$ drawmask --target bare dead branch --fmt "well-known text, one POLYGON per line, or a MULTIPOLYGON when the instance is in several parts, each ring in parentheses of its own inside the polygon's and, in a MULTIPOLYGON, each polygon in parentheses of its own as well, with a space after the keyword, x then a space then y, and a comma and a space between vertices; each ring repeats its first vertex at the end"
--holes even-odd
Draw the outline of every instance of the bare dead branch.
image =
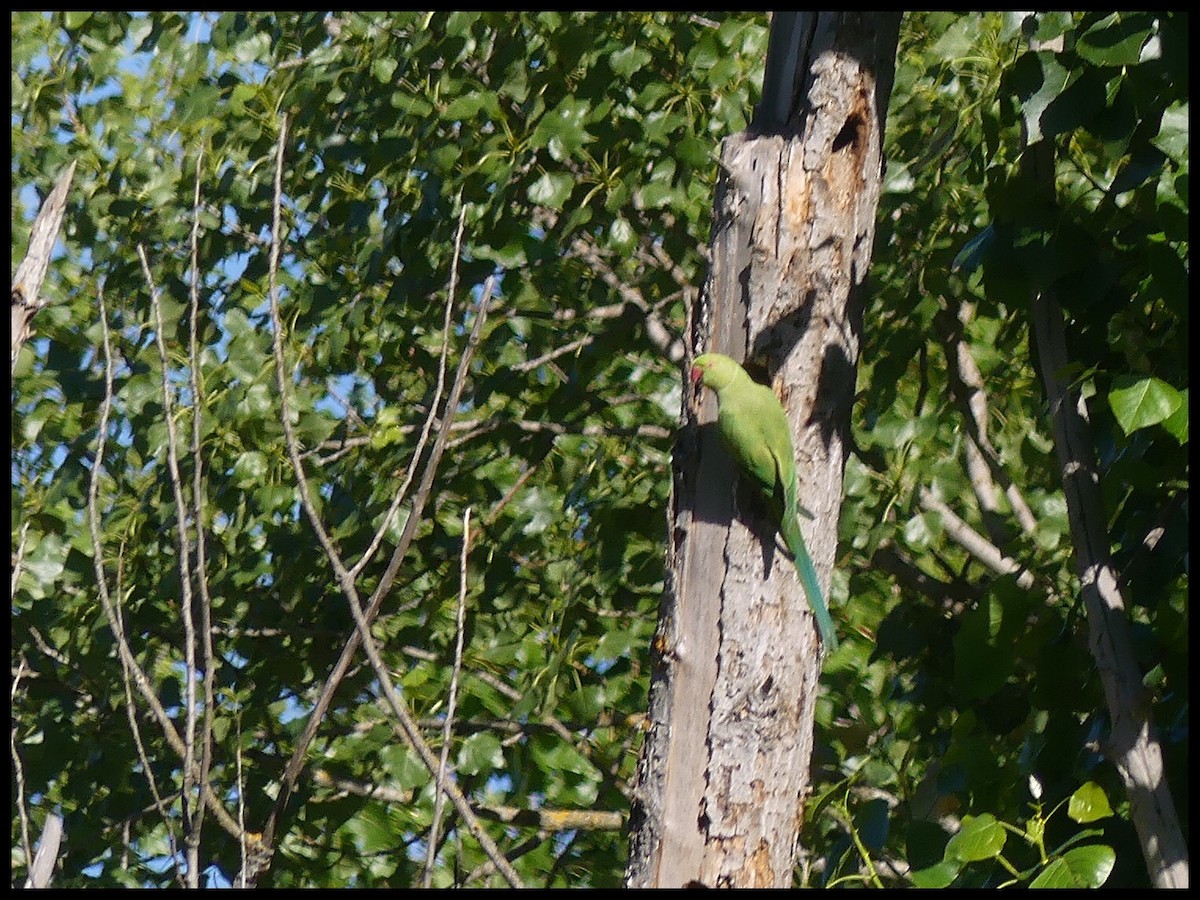
MULTIPOLYGON (((203 784, 208 782, 213 761, 213 729, 216 715, 215 680, 219 663, 212 642, 212 600, 208 587, 206 545, 204 522, 204 471, 201 439, 203 402, 199 340, 200 296, 199 240, 201 205, 201 178, 203 151, 202 147, 198 149, 195 167, 190 267, 191 271, 189 326, 189 362, 192 403, 192 430, 191 453, 193 464, 192 497, 192 519, 196 534, 196 551, 195 574, 200 603, 200 620, 201 652, 203 659, 203 711, 200 753, 199 781, 203 784)), ((206 804, 196 802, 188 835, 189 847, 189 878, 194 881, 193 887, 199 887, 201 837, 206 804)))
MULTIPOLYGON (((624 826, 625 814, 619 811, 558 809, 554 808, 527 809, 504 805, 482 805, 476 808, 481 818, 504 823, 536 828, 546 832, 559 832, 577 829, 591 831, 618 830, 624 826)), ((334 777, 325 769, 315 769, 312 777, 317 784, 349 794, 396 804, 408 804, 412 802, 412 791, 403 791, 386 785, 366 784, 348 779, 334 777)))
POLYGON ((1187 887, 1189 882, 1188 856, 1163 761, 1163 755, 1130 639, 1126 606, 1110 553, 1110 543, 1085 402, 1059 374, 1069 370, 1062 312, 1052 291, 1034 296, 1033 309, 1038 352, 1052 419, 1083 601, 1087 612, 1090 648, 1100 676, 1113 726, 1105 750, 1123 778, 1129 798, 1132 816, 1152 882, 1157 887, 1187 887))
POLYGON ((24 888, 48 888, 50 884, 63 833, 63 818, 55 813, 51 813, 47 816, 38 844, 38 848, 31 864, 24 888))
MULTIPOLYGON (((98 291, 98 302, 101 324, 105 379, 105 390, 99 423, 96 453, 92 468, 87 507, 92 531, 93 555, 99 592, 107 595, 107 581, 103 571, 102 545, 99 534, 98 487, 107 436, 107 425, 113 402, 113 357, 102 284, 98 291)), ((182 886, 187 886, 178 858, 175 827, 159 788, 142 739, 131 683, 135 681, 134 670, 141 671, 138 667, 125 664, 123 659, 122 672, 126 714, 138 757, 158 814, 164 825, 170 847, 175 880, 182 886)), ((114 632, 120 646, 126 642, 120 607, 122 585, 118 579, 113 619, 117 626, 114 632)))
POLYGON ((193 615, 192 580, 190 559, 189 508, 185 498, 179 464, 179 437, 176 430, 173 391, 170 384, 170 359, 167 351, 159 292, 154 282, 143 245, 138 244, 137 251, 150 292, 156 344, 160 360, 163 413, 167 434, 167 463, 176 515, 176 537, 180 586, 180 601, 183 629, 185 672, 184 696, 186 705, 185 714, 183 782, 182 801, 188 859, 186 868, 189 887, 199 887, 198 846, 194 843, 199 837, 191 834, 193 795, 196 791, 196 740, 197 718, 196 691, 196 636, 193 615))
POLYGON ((453 309, 458 286, 458 269, 467 208, 464 204, 460 211, 452 259, 450 280, 444 314, 442 343, 440 348, 437 379, 433 397, 429 405, 429 412, 426 418, 403 481, 371 542, 359 561, 351 570, 351 577, 355 579, 374 556, 406 496, 415 474, 417 465, 426 445, 444 387, 453 309))
MULTIPOLYGON (((1096 457, 1085 400, 1063 375, 1070 370, 1063 314, 1055 290, 1032 291, 1032 326, 1056 445, 1082 597, 1088 620, 1089 644, 1101 681, 1112 726, 1105 750, 1123 779, 1150 880, 1157 887, 1187 888, 1189 884, 1188 850, 1172 795, 1150 703, 1146 699, 1142 676, 1130 641, 1127 609, 1113 561, 1096 457)), ((1055 143, 1044 140, 1023 149, 1023 172, 1051 198, 1055 191, 1055 143)))
POLYGON ((36 313, 49 303, 39 296, 49 267, 50 257, 57 239, 65 209, 67 195, 77 163, 72 161, 60 176, 44 202, 33 224, 26 255, 18 267, 12 283, 11 358, 11 371, 15 371, 16 360, 24 343, 32 334, 31 322, 36 313))
POLYGON ((647 337, 664 356, 675 361, 683 360, 683 340, 679 337, 673 336, 639 291, 616 273, 604 258, 599 249, 590 238, 578 237, 571 242, 568 255, 573 255, 588 264, 599 276, 604 283, 627 303, 639 310, 644 316, 647 337))
POLYGON ((919 503, 923 508, 939 515, 949 536, 965 550, 989 568, 1002 575, 1015 574, 1017 583, 1026 590, 1034 588, 1035 581, 1032 573, 1021 564, 1004 554, 999 548, 964 521, 947 505, 935 497, 927 488, 920 488, 919 503))
POLYGON ((927 597, 940 607, 955 610, 964 604, 978 599, 979 591, 972 583, 957 579, 949 581, 940 580, 929 575, 893 545, 886 544, 879 547, 871 557, 871 565, 893 576, 901 587, 927 597))
POLYGON ((15 595, 17 586, 23 567, 23 561, 29 524, 27 521, 22 523, 19 535, 17 547, 13 554, 11 580, 10 585, 10 598, 15 595))
MULTIPOLYGON (((319 727, 333 695, 361 642, 382 690, 384 700, 397 718, 400 731, 432 774, 436 772, 437 761, 393 685, 370 631, 370 624, 391 589, 426 502, 469 369, 471 359, 480 339, 495 281, 489 277, 443 414, 443 425, 437 435, 405 527, 382 577, 364 612, 352 574, 344 567, 311 501, 297 441, 290 421, 288 381, 285 371, 277 278, 281 246, 282 173, 288 121, 282 116, 276 154, 271 245, 269 263, 269 296, 273 333, 273 352, 286 447, 301 496, 301 504, 328 559, 355 621, 355 627, 312 712, 285 771, 277 799, 263 832, 263 851, 258 867, 247 874, 251 883, 269 866, 278 820, 302 768, 307 749, 319 727)), ((521 885, 518 875, 480 824, 464 795, 450 779, 442 785, 480 846, 513 886, 521 885)))
POLYGON ((514 366, 513 371, 523 373, 533 370, 559 357, 579 350, 587 346, 595 340, 595 335, 589 334, 561 346, 541 356, 514 366))
POLYGON ((630 427, 609 427, 597 424, 573 427, 569 424, 536 420, 516 420, 500 418, 475 423, 475 429, 451 441, 449 447, 455 448, 503 427, 515 427, 528 433, 551 433, 557 435, 575 434, 584 436, 611 437, 638 437, 659 440, 668 440, 672 434, 671 430, 661 426, 646 424, 630 427))
MULTIPOLYGON (((172 749, 182 761, 185 755, 184 742, 154 691, 152 683, 132 652, 125 633, 121 613, 109 592, 103 562, 103 545, 99 524, 99 482, 113 397, 113 355, 102 289, 99 293, 99 307, 105 365, 105 390, 100 412, 96 453, 92 463, 86 505, 86 514, 92 545, 97 594, 102 610, 115 641, 123 673, 137 689, 172 749)), ((223 829, 232 836, 238 835, 237 825, 207 783, 200 782, 204 793, 204 799, 216 815, 223 829)))
POLYGON ((444 784, 447 773, 447 764, 452 739, 462 661, 465 621, 465 610, 467 587, 467 563, 470 545, 470 526, 471 506, 464 509, 462 544, 459 567, 459 590, 456 611, 456 634, 455 649, 442 736, 442 745, 436 776, 436 782, 439 788, 435 801, 434 813, 429 832, 423 880, 423 887, 432 887, 433 865, 439 843, 439 832, 444 806, 444 784))
POLYGON ((1000 486, 1022 531, 1031 535, 1036 529, 1036 520, 1020 489, 1008 474, 990 440, 989 427, 988 396, 982 375, 959 326, 965 325, 972 313, 972 304, 961 303, 957 318, 946 312, 936 317, 935 322, 940 330, 948 364, 949 381, 952 393, 963 412, 969 440, 966 444, 967 473, 994 542, 1003 546, 1005 536, 993 532, 1001 514, 998 503, 1000 486))
MULTIPOLYGON (((28 810, 25 800, 25 782, 23 765, 18 748, 18 717, 14 714, 12 718, 12 726, 10 732, 10 751, 12 755, 17 792, 16 801, 19 820, 23 857, 30 873, 28 878, 32 880, 33 856, 30 834, 28 810)), ((27 660, 22 652, 19 665, 14 677, 10 692, 10 706, 14 706, 21 681, 28 669, 27 660)))

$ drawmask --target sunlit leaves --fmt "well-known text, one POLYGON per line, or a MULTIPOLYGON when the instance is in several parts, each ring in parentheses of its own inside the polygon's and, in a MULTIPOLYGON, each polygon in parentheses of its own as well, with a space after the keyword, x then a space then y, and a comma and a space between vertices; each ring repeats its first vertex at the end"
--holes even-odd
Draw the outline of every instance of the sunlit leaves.
POLYGON ((1137 378, 1122 376, 1117 379, 1116 384, 1109 395, 1109 401, 1119 424, 1127 435, 1137 430, 1151 426, 1167 420, 1184 405, 1184 396, 1164 381, 1156 378, 1137 378))
MULTIPOLYGON (((27 187, 43 188, 69 159, 81 165, 61 251, 14 383, 13 544, 29 524, 13 606, 14 645, 39 671, 13 709, 29 744, 56 750, 26 755, 28 788, 70 812, 64 873, 73 886, 165 882, 157 871, 133 877, 110 860, 162 850, 165 828, 139 825, 154 799, 134 769, 121 677, 97 601, 84 508, 101 393, 96 296, 102 278, 116 350, 114 406, 101 480, 102 566, 120 590, 128 628, 178 701, 181 622, 176 511, 166 470, 163 377, 173 393, 186 492, 192 487, 191 414, 199 411, 203 470, 198 524, 208 530, 222 701, 215 760, 224 790, 243 779, 250 827, 264 819, 283 763, 354 621, 301 506, 284 445, 267 302, 274 145, 281 113, 290 117, 283 186, 282 342, 302 465, 339 550, 353 564, 371 542, 409 468, 438 383, 443 319, 460 212, 467 211, 445 376, 453 377, 475 287, 499 265, 505 270, 428 508, 376 627, 405 698, 433 743, 440 743, 453 651, 464 508, 473 508, 464 657, 449 758, 472 801, 623 810, 646 700, 647 658, 661 586, 672 430, 679 407, 679 376, 619 288, 638 290, 674 339, 687 327, 682 295, 702 282, 719 140, 742 127, 756 103, 768 33, 763 15, 546 13, 137 14, 15 13, 12 32, 14 254, 27 238, 27 187), (194 170, 201 151, 199 398, 193 398, 187 349, 194 170), (135 243, 146 243, 172 345, 163 372, 135 243), (129 839, 101 823, 133 822, 129 839)), ((1179 507, 1166 485, 1185 481, 1187 427, 1188 143, 1185 21, 1174 13, 909 14, 889 109, 887 178, 863 323, 836 583, 855 636, 846 668, 827 673, 817 781, 865 758, 874 788, 949 820, 974 803, 948 861, 937 863, 948 837, 934 822, 861 817, 899 859, 906 839, 929 826, 915 884, 944 884, 996 862, 999 820, 1015 821, 1030 771, 1043 770, 1047 796, 1065 797, 1080 781, 1101 703, 1078 640, 1071 538, 1026 317, 1032 273, 1061 295, 1100 450, 1114 551, 1122 560, 1179 507), (1016 524, 998 474, 997 513, 982 515, 962 464, 974 435, 948 377, 957 342, 979 365, 992 458, 1034 511, 1032 533, 1016 524), (925 486, 1037 577, 1034 591, 995 578, 957 544, 939 516, 913 503, 925 486), (1022 129, 1060 154, 1054 207, 1021 175, 1022 129)), ((383 803, 303 780, 273 874, 275 886, 410 883, 406 853, 432 816, 431 776, 379 711, 370 670, 356 663, 310 755, 333 778, 413 793, 404 804, 383 803)), ((1134 566, 1123 572, 1144 647, 1170 684, 1186 684, 1186 649, 1163 636, 1187 633, 1179 513, 1155 553, 1153 584, 1134 566)), ((515 861, 532 883, 613 884, 624 866, 619 837, 583 831, 541 843, 515 861)), ((1071 846, 1039 878, 1100 884, 1113 851, 1071 846)), ((437 872, 447 885, 484 862, 466 834, 444 842, 437 872)), ((177 791, 178 761, 159 733, 142 731, 165 791, 177 791)), ((206 829, 203 853, 236 872, 240 846, 206 829)), ((1083 823, 1106 805, 1080 787, 1070 816, 1083 823)), ((846 836, 822 819, 806 846, 838 845, 846 836)), ((403 503, 383 538, 384 560, 410 518, 403 503)), ((492 833, 526 849, 535 832, 504 826, 492 833)), ((1186 691, 1174 691, 1164 718, 1186 717, 1186 691)), ((364 597, 386 565, 377 558, 362 571, 364 597)))
POLYGON ((1072 848, 1054 860, 1030 883, 1030 887, 1039 888, 1097 888, 1104 885, 1116 864, 1116 855, 1111 847, 1094 845, 1072 848))
MULTIPOLYGON (((1087 655, 1063 651, 1077 589, 1070 563, 1072 538, 1039 371, 1026 311, 1038 291, 1051 291, 1066 309, 1071 366, 1057 374, 1086 389, 1113 541, 1124 559, 1141 557, 1147 531, 1178 503, 1187 473, 1187 225, 1187 81, 1179 77, 1185 21, 1174 15, 1101 12, 953 16, 935 13, 907 15, 889 115, 889 192, 884 195, 873 274, 878 286, 860 364, 858 436, 864 466, 849 465, 843 539, 856 549, 849 557, 854 610, 866 615, 875 589, 884 608, 875 651, 912 674, 903 688, 883 701, 890 722, 916 719, 920 736, 883 741, 906 781, 924 746, 939 746, 927 789, 949 806, 970 795, 974 811, 1013 823, 1023 814, 1012 785, 1032 775, 1071 772, 1076 785, 1094 772, 1063 748, 1088 737, 1072 697, 1099 692, 1087 655), (970 396, 986 405, 988 438, 1033 512, 1032 530, 1024 534, 1002 499, 998 514, 982 512, 964 465, 973 430, 962 404, 970 396), (994 574, 913 500, 926 486, 1034 578, 1031 590, 994 574), (968 353, 982 375, 981 393, 963 395, 950 378, 954 353, 968 353), (1031 176, 1023 154, 1052 152, 1057 169, 1052 189, 1031 176), (909 554, 918 573, 889 571, 909 554)), ((1170 547, 1126 571, 1128 596, 1175 613, 1186 605, 1185 517, 1169 514, 1170 547)), ((1141 856, 1135 843, 1069 848, 1042 867, 1021 869, 1024 883, 1103 884, 1116 858, 1141 856)), ((1005 870, 987 858, 966 866, 925 853, 912 880, 921 886, 995 884, 1005 870)), ((1171 660, 1162 670, 1187 671, 1186 645, 1166 629, 1152 626, 1142 635, 1171 660)), ((1033 860, 1009 841, 1004 852, 1028 867, 1033 860)))

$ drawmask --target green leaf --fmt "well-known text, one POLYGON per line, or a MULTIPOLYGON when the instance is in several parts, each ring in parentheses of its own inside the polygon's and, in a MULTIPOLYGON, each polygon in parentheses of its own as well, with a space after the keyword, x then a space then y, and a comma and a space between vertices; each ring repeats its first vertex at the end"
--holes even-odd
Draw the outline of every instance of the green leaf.
POLYGON ((964 816, 961 830, 951 838, 946 847, 946 858, 967 862, 981 861, 994 858, 1001 853, 1005 845, 1007 833, 1001 824, 989 813, 978 817, 964 816))
POLYGON ((385 56, 379 56, 371 61, 371 73, 378 82, 389 83, 396 72, 396 60, 385 58, 385 56))
POLYGON ((632 44, 611 54, 609 58, 609 63, 614 73, 621 78, 627 78, 652 60, 651 53, 632 44))
POLYGON ((614 249, 626 251, 632 249, 636 241, 636 235, 632 226, 625 218, 617 217, 609 228, 609 245, 614 249))
POLYGON ((1029 885, 1035 888, 1099 888, 1107 881, 1115 865, 1116 854, 1112 848, 1105 845, 1090 845, 1073 848, 1049 863, 1029 885))
POLYGON ((360 811, 346 825, 346 830, 354 836, 356 846, 359 851, 366 854, 384 853, 390 847, 394 847, 398 838, 397 829, 391 819, 391 809, 389 805, 373 801, 367 801, 360 811))
POLYGON ((1187 101, 1173 104, 1163 112, 1158 134, 1152 141, 1155 146, 1175 162, 1187 162, 1189 146, 1189 105, 1187 101))
POLYGON ((471 92, 454 99, 448 104, 442 114, 443 118, 450 120, 468 120, 474 117, 482 107, 484 99, 484 94, 480 92, 471 92))
POLYGON ((36 599, 51 595, 57 582, 64 570, 64 542, 57 534, 50 534, 34 540, 32 549, 26 549, 21 576, 21 584, 36 599))
POLYGON ((1113 812, 1103 789, 1097 783, 1089 781, 1076 790, 1071 796, 1068 805, 1068 816, 1074 821, 1084 824, 1112 816, 1113 812))
POLYGON ((1066 88, 1070 74, 1059 62, 1054 53, 1042 51, 1023 53, 1011 70, 1011 87, 1021 103, 1021 113, 1027 129, 1027 140, 1030 145, 1036 143, 1044 137, 1042 126, 1042 116, 1050 105, 1066 88))
POLYGON ((1188 442, 1189 432, 1189 407, 1188 398, 1190 389, 1184 389, 1180 394, 1183 400, 1178 409, 1163 422, 1163 426, 1181 445, 1188 442))
POLYGON ((527 193, 530 200, 534 203, 554 209, 561 209, 574 188, 574 178, 567 173, 553 173, 547 172, 531 185, 527 193))
POLYGON ((1178 411, 1185 401, 1183 395, 1169 384, 1155 377, 1139 378, 1132 376, 1121 376, 1115 379, 1113 390, 1109 393, 1109 404, 1118 422, 1126 435, 1165 421, 1178 411))
POLYGON ((256 486, 264 480, 269 468, 266 456, 258 451, 246 451, 239 456, 233 468, 234 480, 239 487, 249 487, 256 486))
POLYGON ((392 743, 379 750, 379 756, 384 770, 400 789, 409 790, 422 787, 431 780, 429 772, 414 753, 402 744, 392 743))
POLYGON ((472 775, 502 769, 504 762, 503 750, 498 737, 487 732, 477 732, 464 739, 458 754, 456 768, 461 774, 472 775))
POLYGON ((560 161, 572 157, 594 138, 585 128, 592 107, 585 99, 565 98, 539 121, 531 136, 532 145, 536 147, 548 145, 552 139, 556 139, 558 151, 553 154, 555 159, 560 161))
POLYGON ((1080 35, 1075 48, 1080 57, 1096 65, 1105 66, 1125 66, 1137 64, 1140 60, 1143 47, 1153 32, 1152 18, 1146 13, 1112 13, 1080 35))
POLYGON ((677 196, 677 192, 668 181, 656 181, 645 184, 639 192, 639 197, 643 206, 647 208, 658 208, 668 206, 677 196))
POLYGON ((957 860, 946 859, 934 865, 911 873, 910 877, 914 887, 936 889, 948 887, 958 875, 961 867, 957 860))
POLYGON ((566 744, 554 744, 554 746, 537 748, 536 755, 540 764, 552 772, 565 772, 592 777, 598 777, 599 773, 591 762, 574 748, 566 744))

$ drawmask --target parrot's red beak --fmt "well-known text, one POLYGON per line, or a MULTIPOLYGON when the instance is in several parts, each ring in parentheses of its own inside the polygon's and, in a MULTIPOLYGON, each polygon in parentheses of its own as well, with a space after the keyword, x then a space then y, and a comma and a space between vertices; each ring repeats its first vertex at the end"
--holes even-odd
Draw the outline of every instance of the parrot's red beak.
POLYGON ((700 367, 693 366, 690 373, 690 379, 693 384, 700 382, 703 376, 703 371, 700 367))

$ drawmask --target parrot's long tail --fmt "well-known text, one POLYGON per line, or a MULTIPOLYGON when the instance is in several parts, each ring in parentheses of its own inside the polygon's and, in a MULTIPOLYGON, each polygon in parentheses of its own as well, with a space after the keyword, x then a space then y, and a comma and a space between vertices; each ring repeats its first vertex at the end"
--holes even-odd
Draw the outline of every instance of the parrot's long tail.
POLYGON ((793 519, 790 523, 785 520, 783 529, 785 541, 794 558, 798 575, 806 593, 823 643, 827 652, 835 651, 838 644, 833 621, 822 597, 815 569, 800 532, 798 523, 793 519))

